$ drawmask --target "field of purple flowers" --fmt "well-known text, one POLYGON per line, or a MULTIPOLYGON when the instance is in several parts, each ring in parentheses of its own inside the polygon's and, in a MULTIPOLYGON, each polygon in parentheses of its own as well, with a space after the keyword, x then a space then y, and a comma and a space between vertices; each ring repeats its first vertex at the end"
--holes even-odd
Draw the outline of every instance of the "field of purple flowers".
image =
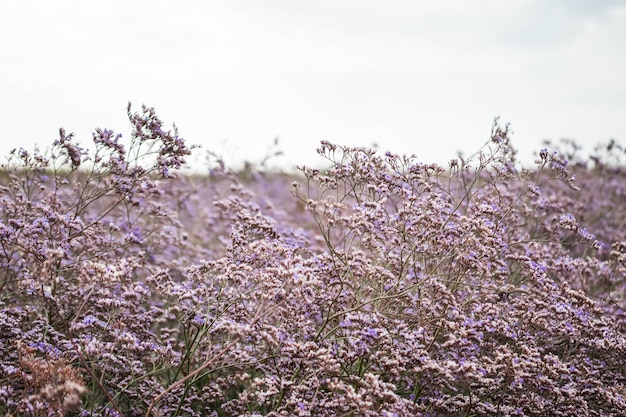
POLYGON ((80 148, 66 132, 44 153, 16 149, 0 171, 0 410, 1 416, 613 416, 626 415, 626 166, 619 158, 625 151, 614 142, 598 147, 591 158, 579 158, 575 144, 566 141, 553 149, 538 150, 535 167, 520 166, 506 127, 494 122, 492 137, 472 159, 455 158, 445 167, 419 162, 417 158, 322 142, 319 153, 327 161, 327 169, 300 168, 297 174, 229 170, 217 161, 204 175, 180 172, 193 149, 162 123, 150 107, 134 112, 128 107, 133 139, 126 148, 112 130, 96 130, 93 153, 80 148))

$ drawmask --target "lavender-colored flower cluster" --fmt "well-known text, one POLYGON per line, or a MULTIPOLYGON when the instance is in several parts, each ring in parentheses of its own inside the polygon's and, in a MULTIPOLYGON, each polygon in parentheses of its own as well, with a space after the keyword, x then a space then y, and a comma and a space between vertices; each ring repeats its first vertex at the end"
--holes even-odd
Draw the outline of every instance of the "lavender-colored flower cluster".
POLYGON ((507 128, 495 123, 491 139, 474 157, 453 159, 447 168, 418 162, 417 158, 322 142, 319 153, 329 163, 324 171, 301 166, 299 175, 229 170, 219 163, 206 174, 179 173, 192 150, 175 131, 166 131, 153 109, 145 107, 135 114, 129 105, 128 114, 133 131, 128 149, 114 131, 98 129, 93 135, 94 153, 82 148, 64 130, 46 153, 15 150, 2 167, 0 198, 0 409, 3 415, 58 416, 626 416, 626 280, 625 167, 612 156, 624 150, 612 142, 586 162, 569 151, 540 149, 535 168, 520 167, 507 128))

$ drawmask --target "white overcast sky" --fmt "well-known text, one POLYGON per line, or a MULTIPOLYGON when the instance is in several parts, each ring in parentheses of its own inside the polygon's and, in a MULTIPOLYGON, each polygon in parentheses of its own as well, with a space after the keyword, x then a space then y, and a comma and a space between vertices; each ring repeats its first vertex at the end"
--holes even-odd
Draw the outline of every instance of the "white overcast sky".
POLYGON ((626 1, 594 0, 313 0, 134 1, 2 0, 0 6, 0 151, 3 155, 12 147, 46 146, 58 137, 59 126, 74 132, 83 143, 88 143, 96 126, 129 134, 125 111, 127 103, 152 105, 168 126, 175 122, 185 140, 219 152, 228 160, 261 159, 277 136, 284 154, 282 161, 290 166, 321 162, 315 151, 321 139, 352 146, 378 144, 381 150, 417 154, 421 161, 447 163, 460 149, 469 155, 488 139, 494 115, 512 124, 514 144, 529 162, 543 139, 575 138, 587 149, 612 137, 626 145, 626 1))

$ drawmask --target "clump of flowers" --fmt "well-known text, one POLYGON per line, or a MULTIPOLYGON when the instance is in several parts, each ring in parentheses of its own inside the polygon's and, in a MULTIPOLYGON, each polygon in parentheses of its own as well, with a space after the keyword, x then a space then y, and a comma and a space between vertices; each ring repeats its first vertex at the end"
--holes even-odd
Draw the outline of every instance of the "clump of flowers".
POLYGON ((18 360, 16 367, 8 367, 7 377, 11 384, 6 386, 4 391, 5 401, 9 397, 15 397, 16 408, 25 414, 40 415, 55 415, 62 416, 69 412, 78 410, 81 404, 81 397, 87 391, 79 371, 61 357, 56 357, 55 352, 49 352, 46 358, 36 357, 36 346, 25 346, 18 341, 16 345, 18 360))
MULTIPOLYGON (((626 414, 624 294, 626 251, 619 210, 593 204, 600 183, 604 194, 620 193, 621 182, 612 180, 599 157, 593 167, 567 161, 573 157, 542 148, 533 169, 519 166, 508 127, 494 123, 491 138, 474 157, 453 159, 447 168, 418 162, 417 157, 322 142, 319 153, 329 164, 325 170, 300 167, 300 174, 237 173, 219 164, 207 174, 174 175, 192 151, 176 132, 166 131, 152 108, 135 113, 127 109, 133 132, 128 150, 111 130, 95 130, 93 153, 79 147, 64 130, 47 155, 17 149, 4 167, 0 203, 0 412, 21 415, 148 416, 341 416, 453 416, 500 415, 609 416, 626 414)), ((616 165, 610 175, 624 175, 616 165)))

